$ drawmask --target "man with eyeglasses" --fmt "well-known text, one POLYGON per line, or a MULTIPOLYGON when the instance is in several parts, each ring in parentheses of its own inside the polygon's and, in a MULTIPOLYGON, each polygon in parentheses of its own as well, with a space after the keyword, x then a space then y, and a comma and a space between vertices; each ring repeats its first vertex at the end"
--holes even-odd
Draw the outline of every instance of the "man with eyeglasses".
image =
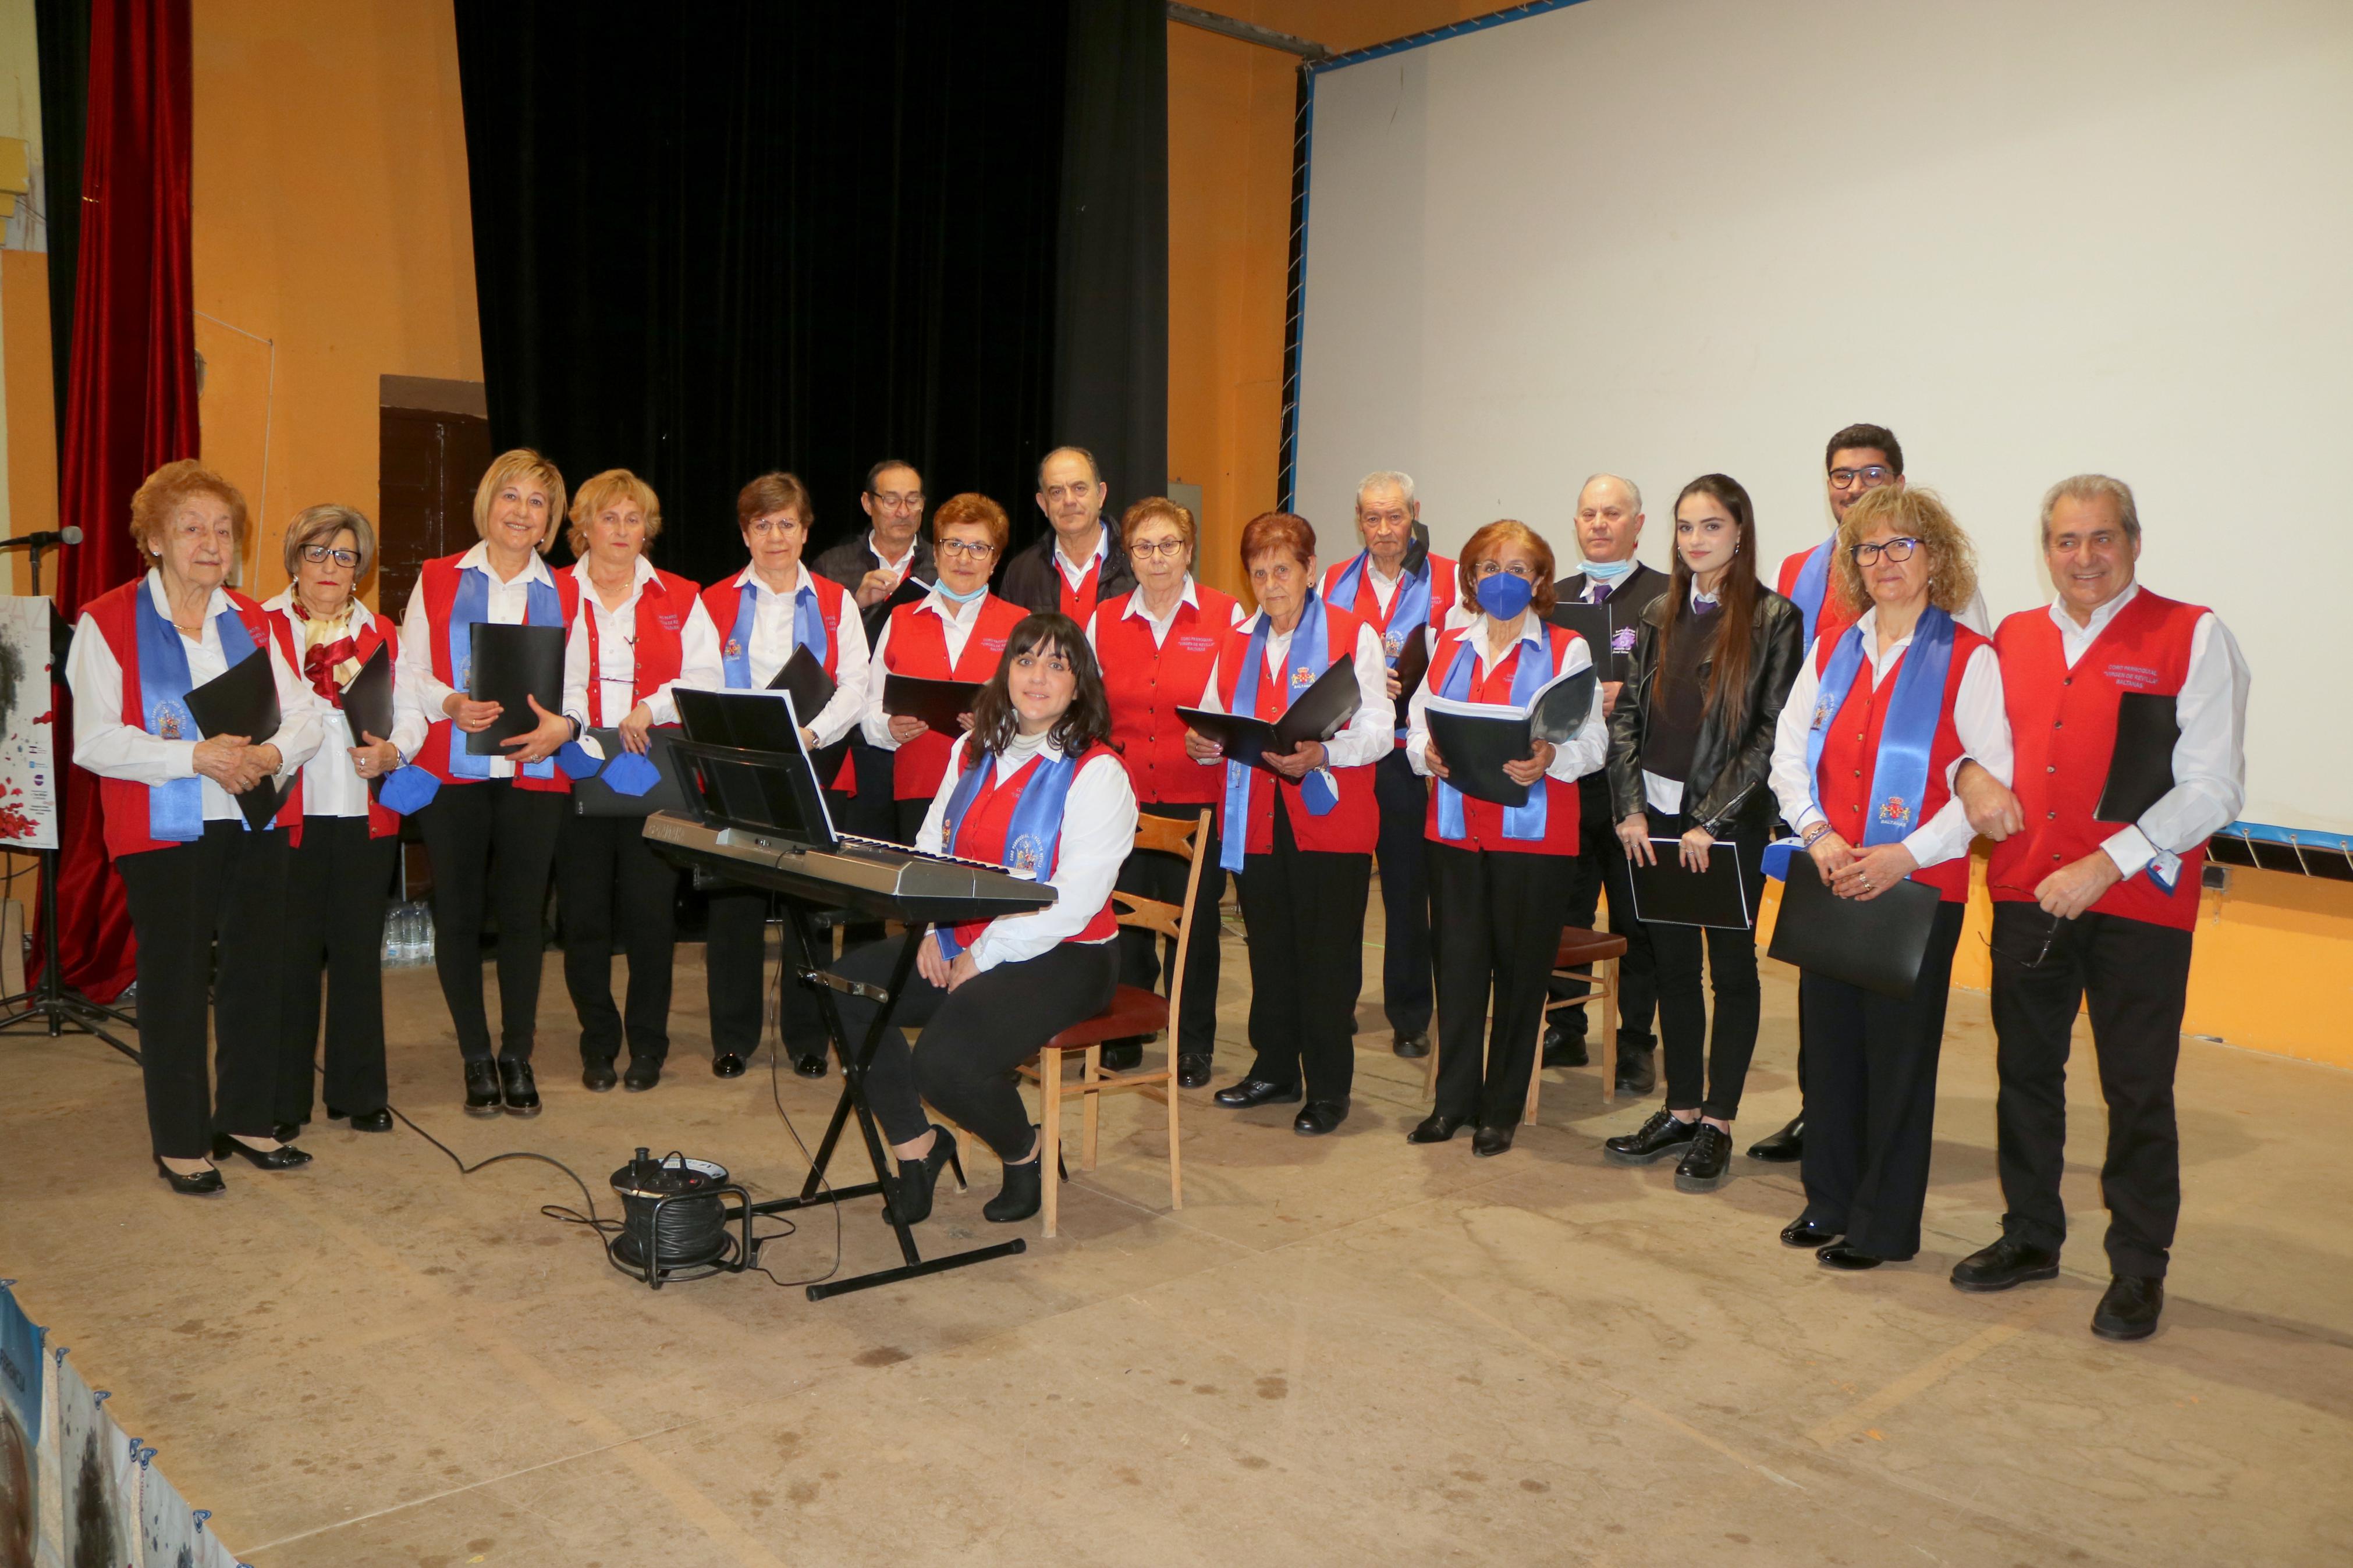
POLYGON ((2016 760, 2010 788, 1968 763, 1955 782, 1973 828, 1997 843, 1988 872, 1993 899, 1991 1016, 1997 1034, 1999 1166, 2006 1205, 2002 1238, 1954 1267, 1951 1282, 1964 1291, 1994 1291, 2055 1276, 2067 1223, 2060 1193, 2065 1136, 2064 1076, 2074 1020, 2086 1004, 2109 1126, 2101 1175, 2112 1281, 2091 1319, 2092 1331, 2109 1340, 2142 1340, 2156 1331, 2179 1206, 2179 1146, 2173 1092, 2206 841, 2244 805, 2244 712, 2252 678, 2232 636, 2209 609, 2160 597, 2136 584, 2142 531, 2128 485, 2089 473, 2061 481, 2045 495, 2041 512, 2044 557, 2058 595, 2050 606, 2009 616, 1995 636, 2016 760), (2168 780, 2145 780, 2129 803, 2110 799, 2110 768, 2127 728, 2174 729, 2168 780))
POLYGON ((1082 626, 1091 625, 1097 604, 1131 591, 1136 584, 1124 546, 1100 516, 1109 492, 1092 454, 1079 447, 1059 447, 1046 455, 1038 467, 1036 502, 1050 525, 1049 533, 1010 558, 1005 569, 1001 595, 1032 613, 1059 611, 1082 626))
MULTIPOLYGON (((893 598, 909 581, 926 585, 937 577, 930 543, 922 534, 925 500, 921 474, 910 462, 886 458, 870 468, 859 502, 871 525, 865 532, 839 542, 816 557, 813 571, 849 590, 858 605, 869 647, 874 644, 889 616, 893 598)), ((892 753, 870 744, 855 726, 849 737, 848 755, 856 790, 840 826, 853 834, 889 841, 897 836, 892 753)), ((881 926, 861 924, 849 929, 852 941, 880 932, 881 926)))

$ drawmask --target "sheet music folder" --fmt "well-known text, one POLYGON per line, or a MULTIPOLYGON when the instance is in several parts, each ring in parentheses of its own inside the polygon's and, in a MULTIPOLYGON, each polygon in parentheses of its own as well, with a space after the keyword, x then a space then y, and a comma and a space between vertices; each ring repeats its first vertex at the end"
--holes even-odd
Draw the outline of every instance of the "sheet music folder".
POLYGON ((1327 742, 1347 726, 1361 707, 1362 698, 1351 659, 1335 658, 1317 679, 1274 721, 1180 706, 1177 714, 1190 728, 1223 746, 1228 759, 1262 768, 1264 752, 1289 754, 1303 742, 1327 742))
POLYGON ((820 712, 835 695, 839 684, 828 675, 806 644, 797 647, 767 684, 769 689, 791 692, 797 713, 813 716, 820 712))
MULTIPOLYGON (((185 700, 191 716, 206 739, 238 734, 256 745, 269 740, 282 725, 282 713, 267 643, 217 677, 190 690, 185 700)), ((283 799, 276 781, 266 781, 233 797, 249 826, 258 831, 269 828, 283 799)))
POLYGON ((923 678, 892 672, 886 674, 882 706, 886 714, 919 718, 931 729, 953 739, 964 732, 958 719, 972 710, 982 685, 976 682, 923 678))
POLYGON ((1747 885, 1741 873, 1739 847, 1731 841, 1716 840, 1712 847, 1705 872, 1688 870, 1680 863, 1680 838, 1656 837, 1650 839, 1656 865, 1631 864, 1629 870, 1636 918, 1644 921, 1732 929, 1750 929, 1755 920, 1748 902, 1747 885))
POLYGON ((559 627, 478 622, 472 626, 467 694, 470 700, 500 702, 503 712, 485 729, 465 735, 468 755, 510 755, 502 742, 532 732, 541 721, 526 699, 533 697, 549 714, 561 710, 565 635, 559 627))
POLYGON ((779 837, 828 851, 839 844, 813 762, 799 738, 800 724, 788 692, 698 689, 675 688, 684 740, 672 740, 671 748, 687 796, 686 815, 760 835, 779 837))
POLYGON ((1464 795, 1514 808, 1525 805, 1533 785, 1515 784, 1502 771, 1505 763, 1528 759, 1538 738, 1559 746, 1585 722, 1597 686, 1592 671, 1587 670, 1556 678, 1535 693, 1527 711, 1433 696, 1425 698, 1424 721, 1449 771, 1448 782, 1464 795))
POLYGON ((2134 824, 2175 786, 2171 758, 2180 737, 2176 697, 2166 694, 2127 691, 2119 698, 2114 749, 2103 791, 2093 815, 2095 822, 2134 824))
POLYGON ((1936 889, 1907 879, 1867 901, 1840 898, 1823 881, 1810 855, 1792 855, 1767 956, 1894 999, 1908 1001, 1916 984, 1941 899, 1936 889))
POLYGON ((379 741, 391 739, 394 721, 393 669, 389 644, 379 643, 343 690, 341 703, 353 745, 364 745, 366 734, 374 734, 379 741))

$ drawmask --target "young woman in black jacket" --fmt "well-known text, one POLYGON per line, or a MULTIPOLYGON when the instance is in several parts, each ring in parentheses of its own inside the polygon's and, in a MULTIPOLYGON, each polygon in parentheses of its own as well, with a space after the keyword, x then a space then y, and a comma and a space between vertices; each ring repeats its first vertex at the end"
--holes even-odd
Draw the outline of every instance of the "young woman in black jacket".
MULTIPOLYGON (((1758 584, 1753 506, 1746 489, 1726 475, 1708 473, 1685 485, 1674 506, 1676 544, 1672 585, 1645 612, 1630 675, 1611 719, 1610 785, 1620 838, 1630 861, 1654 865, 1660 840, 1689 868, 1704 870, 1715 846, 1736 845, 1752 917, 1762 890, 1761 855, 1777 812, 1767 782, 1778 716, 1804 657, 1799 612, 1790 602, 1758 584)), ((1646 926, 1653 946, 1667 1107, 1633 1133, 1607 1141, 1605 1152, 1614 1163, 1646 1163, 1677 1153, 1676 1186, 1684 1191, 1713 1191, 1726 1176, 1732 1146, 1730 1133, 1757 1032, 1760 1004, 1753 931, 1661 923, 1646 926), (1716 1006, 1712 1042, 1700 986, 1704 944, 1716 1006)))

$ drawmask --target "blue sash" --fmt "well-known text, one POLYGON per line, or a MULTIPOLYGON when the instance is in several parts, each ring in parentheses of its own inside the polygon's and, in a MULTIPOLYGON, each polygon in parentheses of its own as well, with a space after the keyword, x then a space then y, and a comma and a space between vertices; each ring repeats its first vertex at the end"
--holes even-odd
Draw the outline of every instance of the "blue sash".
MULTIPOLYGON (((1288 673, 1283 684, 1283 707, 1324 673, 1330 661, 1324 599, 1310 592, 1292 638, 1288 673)), ((1228 761, 1219 863, 1229 872, 1241 872, 1246 857, 1250 765, 1228 761)), ((1247 644, 1244 661, 1235 681, 1235 715, 1254 718, 1271 617, 1261 613, 1247 644)), ((1313 816, 1324 816, 1337 805, 1336 784, 1326 768, 1311 773, 1300 782, 1301 798, 1313 816)))
MULTIPOLYGON (((739 609, 722 651, 725 686, 735 689, 752 687, 750 651, 756 622, 756 583, 748 579, 739 586, 739 609)), ((813 585, 805 580, 795 595, 793 647, 807 647, 821 666, 829 656, 829 641, 813 585)), ((793 650, 788 648, 785 656, 789 658, 793 650)))
MULTIPOLYGON (((1921 826, 1920 808, 1928 778, 1930 754, 1940 721, 1955 636, 1951 617, 1933 605, 1924 610, 1902 663, 1883 723, 1867 797, 1879 803, 1868 812, 1863 847, 1898 841, 1921 826)), ((1844 703, 1863 660, 1863 629, 1859 624, 1841 634, 1826 669, 1807 740, 1807 766, 1816 810, 1820 812, 1819 765, 1830 724, 1844 703)))
MULTIPOLYGON (((1519 645, 1512 690, 1513 703, 1525 711, 1551 676, 1549 638, 1540 637, 1533 650, 1525 640, 1519 645)), ((1547 827, 1547 781, 1541 777, 1531 787, 1526 801, 1520 806, 1504 808, 1504 837, 1521 840, 1543 840, 1547 827)), ((1469 642, 1474 627, 1465 629, 1437 695, 1467 701, 1475 655, 1469 642)), ((1436 796, 1440 837, 1459 842, 1468 835, 1461 793, 1444 780, 1438 781, 1436 796)))
MULTIPOLYGON (((1426 554, 1420 574, 1407 573, 1400 578, 1388 621, 1388 629, 1382 634, 1385 662, 1393 668, 1401 654, 1405 637, 1429 622, 1433 570, 1426 554)), ((1369 563, 1369 551, 1361 551, 1343 567, 1329 594, 1331 601, 1353 610, 1369 563)))
MULTIPOLYGON (((448 623, 444 632, 453 689, 462 694, 469 689, 472 626, 488 619, 487 594, 490 576, 486 569, 476 567, 460 571, 448 623)), ((533 579, 527 587, 526 625, 563 627, 564 622, 559 595, 553 583, 533 579)), ((490 779, 491 756, 470 754, 453 725, 447 763, 452 776, 467 779, 490 779)), ((552 780, 556 764, 551 758, 517 767, 517 775, 552 780)))
MULTIPOLYGON (((1069 791, 1079 771, 1080 761, 1066 755, 1049 760, 1042 752, 1026 766, 1031 774, 1015 804, 998 863, 1042 879, 1050 877, 1059 862, 1059 844, 1069 791)), ((995 759, 984 757, 978 766, 962 769, 943 816, 944 841, 949 854, 958 853, 957 839, 964 818, 996 765, 995 759)), ((965 950, 965 945, 945 925, 933 928, 944 955, 952 960, 965 950)), ((1009 787, 1019 773, 997 786, 1009 787)))
MULTIPOLYGON (((203 738, 185 701, 193 683, 181 633, 155 609, 153 585, 142 580, 135 594, 135 628, 143 728, 151 734, 165 740, 198 741, 203 738)), ((149 787, 149 837, 161 841, 186 843, 201 838, 205 830, 202 777, 192 776, 149 787)), ((258 650, 253 639, 233 605, 215 617, 215 626, 227 667, 235 667, 258 650)), ((240 813, 237 820, 249 830, 240 813)), ((248 737, 258 742, 268 737, 248 737)))
POLYGON ((1834 535, 1810 552, 1793 586, 1792 599, 1801 612, 1801 646, 1810 648, 1815 637, 1815 626, 1828 591, 1831 557, 1837 539, 1834 535))

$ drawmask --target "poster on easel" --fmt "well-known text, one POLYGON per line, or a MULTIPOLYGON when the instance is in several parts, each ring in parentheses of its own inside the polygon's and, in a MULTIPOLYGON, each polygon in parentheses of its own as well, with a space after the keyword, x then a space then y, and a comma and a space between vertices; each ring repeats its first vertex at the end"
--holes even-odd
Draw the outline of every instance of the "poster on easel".
POLYGON ((62 1476, 63 1558, 74 1566, 104 1564, 108 1568, 137 1568, 140 1560, 139 1464, 129 1437, 103 1407, 105 1394, 91 1390, 77 1370, 60 1355, 50 1363, 57 1390, 58 1448, 62 1476))
POLYGON ((0 849, 57 849, 58 790, 55 760, 56 719, 53 685, 52 602, 47 597, 0 596, 0 849))

